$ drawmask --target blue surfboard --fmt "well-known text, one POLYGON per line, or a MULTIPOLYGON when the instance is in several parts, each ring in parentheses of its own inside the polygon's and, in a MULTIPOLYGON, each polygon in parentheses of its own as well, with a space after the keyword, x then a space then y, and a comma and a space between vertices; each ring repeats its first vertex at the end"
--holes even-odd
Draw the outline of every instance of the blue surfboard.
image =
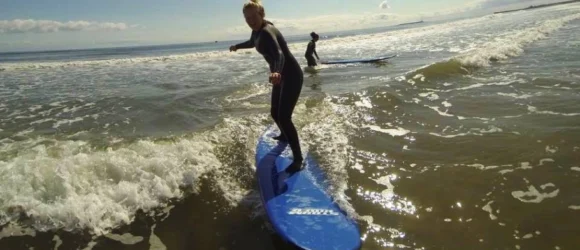
POLYGON ((379 57, 375 58, 359 59, 335 60, 336 61, 322 61, 319 63, 324 64, 339 64, 358 63, 369 63, 376 62, 393 58, 397 56, 398 55, 391 55, 387 56, 379 57))
POLYGON ((303 249, 338 249, 342 250, 359 249, 361 245, 361 236, 357 223, 346 215, 324 188, 324 173, 310 154, 306 154, 304 169, 289 176, 283 171, 292 163, 292 153, 287 143, 277 141, 271 138, 278 134, 274 126, 269 126, 259 139, 256 152, 257 177, 260 188, 260 195, 269 220, 278 234, 286 241, 303 249))

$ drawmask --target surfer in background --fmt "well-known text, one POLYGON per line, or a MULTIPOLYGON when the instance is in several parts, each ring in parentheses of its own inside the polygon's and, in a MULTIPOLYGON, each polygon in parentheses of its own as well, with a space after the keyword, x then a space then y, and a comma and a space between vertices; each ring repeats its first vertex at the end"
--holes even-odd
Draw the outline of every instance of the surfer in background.
POLYGON ((294 125, 291 119, 294 108, 300 95, 303 82, 303 73, 301 68, 297 61, 288 48, 285 39, 276 27, 270 22, 265 19, 265 11, 259 0, 251 0, 243 6, 243 13, 247 24, 252 30, 251 36, 249 40, 245 42, 231 46, 229 51, 235 51, 241 49, 255 48, 261 54, 269 64, 270 72, 269 80, 273 87, 271 101, 271 115, 282 133, 274 139, 288 142, 291 148, 294 157, 293 162, 286 170, 289 174, 294 173, 302 169, 303 158, 300 146, 298 134, 294 125))
POLYGON ((305 53, 305 56, 307 60, 308 66, 311 67, 317 66, 316 60, 314 59, 313 54, 315 55, 318 60, 320 60, 318 55, 316 51, 316 43, 319 39, 319 35, 314 32, 311 32, 310 35, 312 39, 308 44, 307 49, 305 53))

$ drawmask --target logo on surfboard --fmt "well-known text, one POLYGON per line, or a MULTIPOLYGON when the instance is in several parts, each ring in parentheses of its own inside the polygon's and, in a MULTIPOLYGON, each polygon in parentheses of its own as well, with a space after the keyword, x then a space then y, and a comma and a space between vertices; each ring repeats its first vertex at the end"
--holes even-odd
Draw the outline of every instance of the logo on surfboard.
POLYGON ((324 215, 335 216, 340 214, 334 210, 326 209, 304 208, 303 208, 292 208, 288 213, 288 214, 293 215, 324 215))

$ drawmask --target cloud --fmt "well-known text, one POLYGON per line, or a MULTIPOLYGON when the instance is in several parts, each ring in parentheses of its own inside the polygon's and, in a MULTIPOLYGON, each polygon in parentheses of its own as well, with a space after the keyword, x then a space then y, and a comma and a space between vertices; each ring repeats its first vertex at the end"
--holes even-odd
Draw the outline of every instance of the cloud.
MULTIPOLYGON (((273 18, 268 20, 272 22, 275 26, 286 34, 295 34, 314 31, 321 32, 327 32, 354 29, 366 28, 393 25, 410 20, 414 20, 419 17, 416 15, 406 15, 391 13, 368 13, 357 15, 353 14, 335 15, 326 15, 306 18, 294 19, 277 19, 273 18)), ((230 28, 226 31, 231 35, 249 34, 251 31, 249 27, 245 24, 230 28)))
POLYGON ((93 22, 78 20, 80 21, 74 21, 62 22, 50 20, 18 19, 12 20, 0 20, 0 33, 46 33, 66 31, 95 31, 99 30, 114 31, 127 30, 125 29, 136 27, 135 25, 130 25, 123 23, 101 22, 93 22))
POLYGON ((389 6, 387 1, 386 0, 382 2, 379 6, 380 9, 390 9, 391 7, 389 6))

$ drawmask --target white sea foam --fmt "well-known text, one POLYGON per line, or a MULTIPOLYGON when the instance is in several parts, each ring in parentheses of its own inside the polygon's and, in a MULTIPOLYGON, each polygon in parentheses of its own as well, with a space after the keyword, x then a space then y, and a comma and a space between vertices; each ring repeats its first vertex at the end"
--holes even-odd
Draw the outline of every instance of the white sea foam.
POLYGON ((391 129, 384 129, 379 126, 373 125, 364 125, 361 127, 371 129, 371 130, 383 133, 388 134, 394 137, 395 136, 403 136, 409 133, 410 133, 410 131, 400 127, 391 129))
POLYGON ((129 223, 137 209, 149 210, 160 205, 168 199, 182 196, 180 185, 195 185, 198 179, 203 173, 220 167, 220 163, 212 154, 212 144, 200 136, 197 140, 181 139, 173 143, 159 143, 152 141, 141 141, 123 148, 98 151, 88 148, 85 142, 77 141, 54 141, 50 144, 39 145, 26 149, 22 148, 18 156, 0 164, 0 175, 5 180, 0 185, 1 210, 0 217, 3 221, 13 216, 9 211, 17 208, 33 218, 35 228, 40 229, 54 227, 63 227, 68 229, 89 228, 99 234, 122 223, 129 223))
POLYGON ((539 203, 546 199, 556 197, 559 193, 559 191, 553 183, 548 183, 540 186, 540 191, 535 186, 531 185, 529 186, 527 191, 515 191, 511 192, 512 196, 522 202, 527 203, 539 203), (546 190, 550 188, 551 191, 547 191, 546 190), (546 192, 539 192, 542 191, 546 191, 546 192))
POLYGON ((455 58, 463 65, 466 66, 476 66, 480 67, 489 65, 491 61, 498 60, 502 60, 511 57, 520 55, 523 51, 524 46, 540 39, 546 38, 551 33, 563 27, 566 23, 580 18, 580 14, 572 14, 560 18, 547 20, 536 26, 524 29, 502 37, 498 37, 493 41, 488 42, 480 48, 465 53, 455 58))

